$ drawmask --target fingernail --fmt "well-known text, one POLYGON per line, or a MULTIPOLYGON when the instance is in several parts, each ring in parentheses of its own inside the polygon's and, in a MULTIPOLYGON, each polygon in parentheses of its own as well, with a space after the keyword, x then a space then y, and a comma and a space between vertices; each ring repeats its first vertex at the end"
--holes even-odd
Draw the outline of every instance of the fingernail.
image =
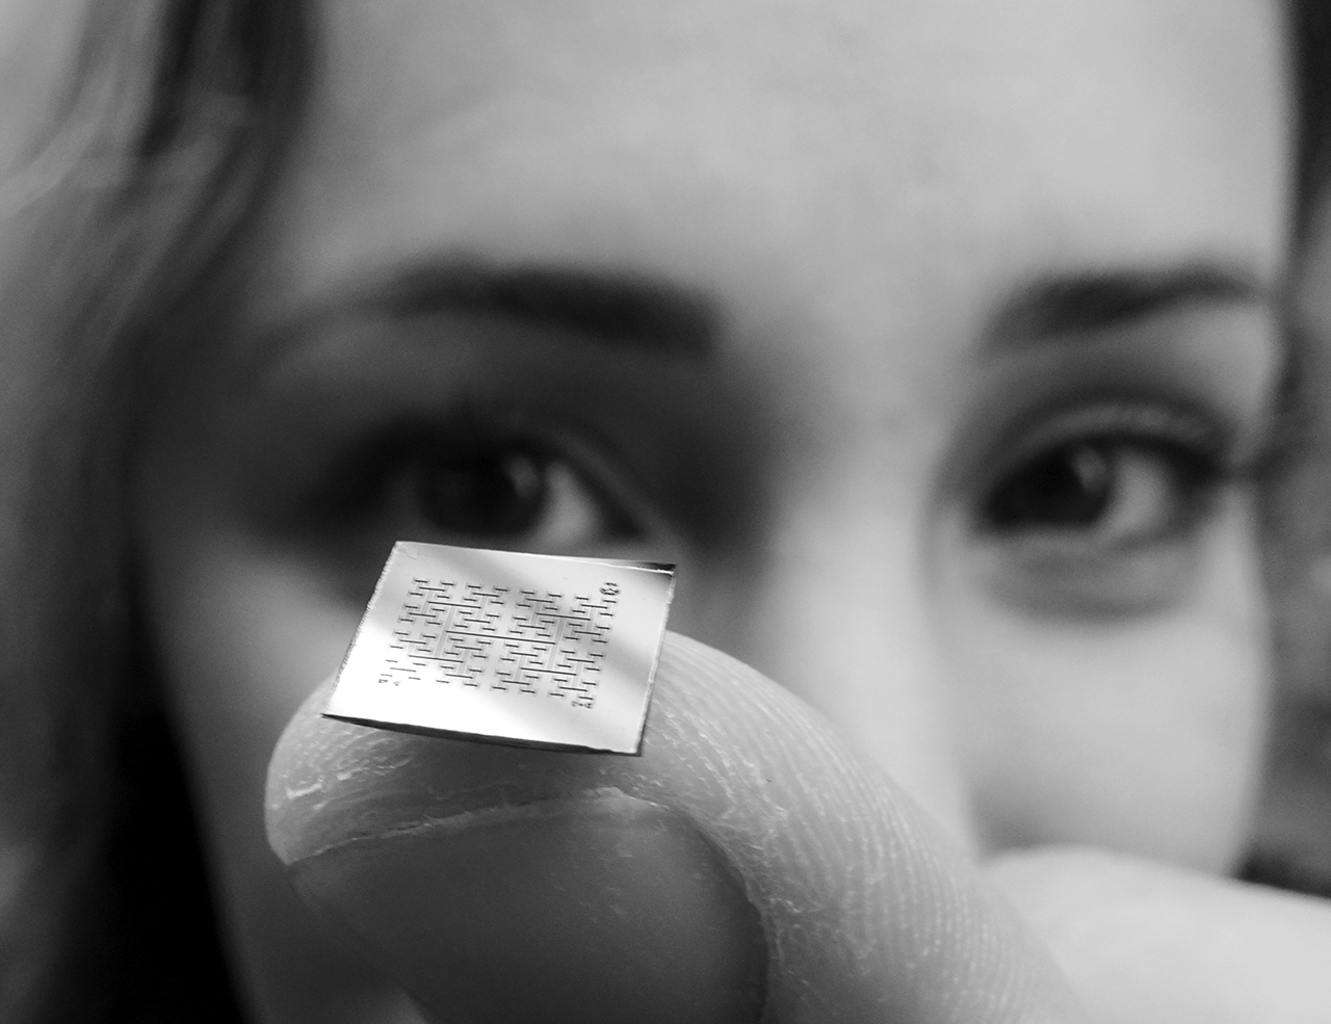
POLYGON ((760 918, 723 854, 679 812, 614 791, 463 814, 388 833, 355 838, 295 862, 289 869, 297 888, 320 914, 345 929, 370 959, 397 980, 428 1011, 446 1020, 524 1022, 756 1022, 761 1016, 767 957, 760 918))

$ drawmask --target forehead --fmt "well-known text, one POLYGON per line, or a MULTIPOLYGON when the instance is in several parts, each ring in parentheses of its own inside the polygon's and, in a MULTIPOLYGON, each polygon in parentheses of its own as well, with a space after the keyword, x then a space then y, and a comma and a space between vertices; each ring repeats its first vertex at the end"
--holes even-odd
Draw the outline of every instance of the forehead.
POLYGON ((703 259, 712 276, 793 273, 781 260, 796 259, 804 276, 862 266, 881 276, 885 264, 934 281, 1021 257, 1033 263, 1146 261, 1221 250, 1273 264, 1282 246, 1285 164, 1284 65, 1278 8, 1265 0, 894 0, 566 0, 384 0, 371 4, 332 0, 320 7, 322 52, 309 125, 299 144, 283 207, 290 285, 351 272, 356 262, 447 244, 504 259, 579 258, 690 277, 703 259))

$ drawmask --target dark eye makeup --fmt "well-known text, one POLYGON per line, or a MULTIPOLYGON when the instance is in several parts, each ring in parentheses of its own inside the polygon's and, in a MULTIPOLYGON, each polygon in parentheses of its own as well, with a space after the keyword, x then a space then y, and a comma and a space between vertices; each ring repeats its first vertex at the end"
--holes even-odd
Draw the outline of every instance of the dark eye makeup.
POLYGON ((998 472, 982 491, 976 515, 977 530, 994 538, 1092 544, 1102 548, 1140 546, 1182 534, 1203 518, 1217 489, 1241 470, 1234 462, 1229 434, 1197 411, 1112 400, 1092 403, 1052 415, 1014 442, 1012 453, 1000 459, 998 472))
POLYGON ((313 502, 332 525, 364 530, 382 530, 406 537, 452 543, 560 552, 585 551, 640 541, 648 530, 625 481, 586 442, 555 429, 463 409, 434 422, 410 417, 372 428, 338 457, 321 476, 313 502))
POLYGON ((1177 399, 1107 394, 1074 402, 1022 420, 1015 430, 1004 432, 995 446, 994 470, 983 472, 970 496, 970 528, 990 590, 1008 602, 1043 613, 1128 614, 1156 609, 1177 599, 1194 581, 1209 527, 1220 520, 1225 500, 1241 492, 1269 456, 1268 432, 1237 425, 1192 403, 1177 399))
MULTIPOLYGON (((717 369, 626 359, 599 351, 457 336, 448 347, 447 373, 439 368, 436 330, 420 346, 374 347, 355 335, 338 367, 367 360, 377 369, 372 388, 353 383, 326 358, 310 358, 285 390, 304 404, 283 464, 300 472, 266 472, 267 488, 290 513, 271 517, 281 531, 315 547, 343 579, 371 580, 376 560, 397 539, 616 557, 660 556, 662 548, 728 557, 738 544, 754 544, 778 510, 769 506, 786 459, 776 434, 756 426, 776 421, 756 380, 732 375, 717 385, 717 369)), ((978 570, 991 598, 1039 610, 1148 610, 1179 597, 1205 552, 1203 541, 1224 517, 1227 498, 1246 493, 1269 436, 1270 349, 1263 324, 1229 317, 1191 315, 1178 322, 989 355, 975 367, 975 385, 958 392, 940 429, 951 439, 926 500, 947 511, 957 556, 978 570)))

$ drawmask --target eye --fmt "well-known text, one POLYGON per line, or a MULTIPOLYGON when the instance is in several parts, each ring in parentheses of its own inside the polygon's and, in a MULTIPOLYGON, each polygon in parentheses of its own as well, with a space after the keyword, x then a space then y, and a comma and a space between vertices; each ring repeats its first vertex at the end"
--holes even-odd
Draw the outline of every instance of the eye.
POLYGON ((616 471, 613 460, 601 456, 588 444, 562 430, 513 427, 467 417, 441 424, 400 422, 372 435, 338 463, 320 500, 342 525, 382 547, 399 538, 562 553, 618 553, 651 533, 643 502, 634 499, 627 473, 616 471))
POLYGON ((1010 472, 990 493, 980 513, 983 526, 990 533, 1060 543, 1079 543, 1099 549, 1125 548, 1162 539, 1185 529, 1194 520, 1208 488, 1209 471, 1196 454, 1169 446, 1128 439, 1098 438, 1069 443, 1039 454, 1010 472))
POLYGON ((1050 418, 1016 438, 1012 455, 1001 459, 972 508, 972 526, 981 565, 991 588, 1005 599, 1045 613, 1064 614, 1078 611, 1116 613, 1146 610, 1177 598, 1193 578, 1208 525, 1219 516, 1220 500, 1239 476, 1225 431, 1200 414, 1181 409, 1109 405, 1087 407, 1050 418))
POLYGON ((444 450, 422 455, 406 466, 404 504, 412 505, 427 534, 553 550, 568 550, 633 536, 637 532, 629 516, 569 457, 545 450, 530 441, 517 438, 493 441, 460 450, 444 450))

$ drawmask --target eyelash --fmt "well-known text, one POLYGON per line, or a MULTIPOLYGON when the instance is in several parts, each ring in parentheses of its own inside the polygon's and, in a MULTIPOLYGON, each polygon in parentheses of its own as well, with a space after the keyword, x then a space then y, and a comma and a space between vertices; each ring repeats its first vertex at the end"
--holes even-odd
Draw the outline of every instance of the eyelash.
POLYGON ((1203 531, 1218 520, 1222 499, 1250 482, 1270 456, 1270 431, 1258 437, 1246 429, 1179 400, 1102 397, 1039 416, 1000 436, 995 471, 984 473, 967 509, 978 567, 989 591, 1008 604, 1042 615, 1132 615, 1168 606, 1185 594, 1201 564, 1203 531))
MULTIPOLYGON (((999 435, 997 469, 981 476, 966 514, 992 586, 1013 600, 1036 608, 1079 607, 1117 611, 1151 608, 1179 593, 1188 577, 1183 561, 1197 554, 1201 528, 1212 521, 1218 500, 1265 465, 1271 444, 1255 449, 1248 430, 1178 399, 1119 398, 1111 395, 1042 413, 999 435), (1084 502, 1064 517, 1055 486, 1053 510, 1039 464, 1055 465, 1055 480, 1078 451, 1099 459, 1103 506, 1084 502), (1017 515, 1000 516, 1004 491, 1015 479, 1035 505, 1009 504, 1017 515)), ((374 546, 404 538, 590 555, 675 537, 616 454, 584 440, 576 429, 481 406, 464 405, 437 419, 424 415, 391 421, 365 431, 317 479, 312 507, 336 535, 374 546), (516 515, 490 517, 491 510, 516 511, 516 515), (532 490, 516 487, 525 477, 532 490)))
MULTIPOLYGON (((314 504, 333 522, 358 523, 388 507, 397 487, 409 486, 408 500, 418 505, 424 519, 432 474, 461 465, 464 472, 517 456, 537 466, 543 474, 542 484, 547 483, 551 466, 563 469, 596 505, 596 516, 603 521, 604 535, 597 539, 614 542, 639 539, 643 529, 630 507, 634 503, 610 484, 611 472, 576 438, 547 425, 531 426, 508 416, 489 415, 484 411, 465 408, 439 421, 412 418, 397 420, 371 430, 334 461, 315 488, 314 504)), ((487 536, 502 539, 503 525, 496 524, 490 529, 477 529, 473 538, 469 530, 458 528, 459 541, 485 540, 487 536)))
POLYGON ((1243 475, 1245 468, 1233 456, 1231 432, 1218 426, 1213 419, 1190 409, 1165 407, 1160 404, 1109 400, 1084 406, 1043 419, 1039 425, 1019 437, 1012 454, 1005 457, 980 492, 985 496, 977 508, 976 527, 983 533, 1003 534, 1013 525, 998 522, 994 499, 1013 478, 1038 467, 1042 460, 1050 460, 1078 449, 1122 454, 1129 452, 1165 461, 1178 489, 1185 492, 1190 505, 1174 524, 1184 530, 1205 511, 1203 502, 1225 482, 1243 475))

